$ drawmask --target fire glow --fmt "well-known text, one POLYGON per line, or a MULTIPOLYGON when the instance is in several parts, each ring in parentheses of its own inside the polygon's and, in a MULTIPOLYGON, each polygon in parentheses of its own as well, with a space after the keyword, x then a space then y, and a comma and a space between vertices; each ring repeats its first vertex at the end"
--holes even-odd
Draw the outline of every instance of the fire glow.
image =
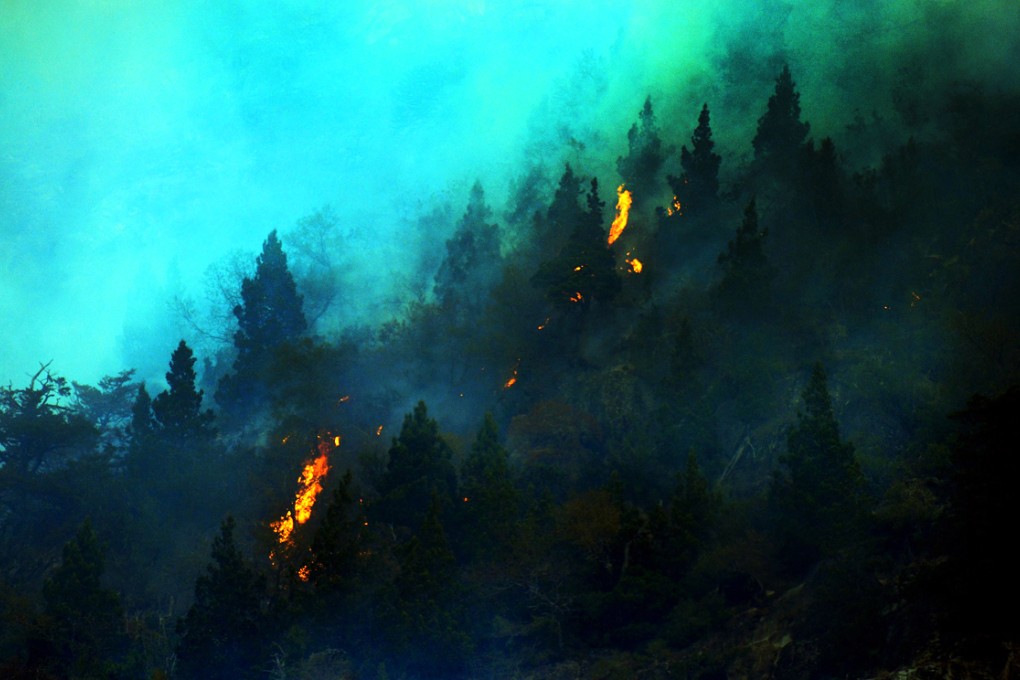
POLYGON ((340 437, 334 438, 320 438, 317 447, 318 456, 304 465, 302 472, 298 479, 299 489, 296 494, 293 508, 277 521, 269 525, 277 536, 279 545, 288 546, 293 544, 291 537, 296 525, 300 525, 305 523, 310 519, 317 496, 323 489, 322 480, 330 469, 327 456, 332 452, 334 441, 339 445, 340 437))
POLYGON ((618 239, 626 227, 630 209, 632 202, 632 196, 631 191, 625 189, 625 184, 621 184, 617 189, 618 197, 618 201, 616 207, 616 217, 612 223, 607 242, 611 245, 618 239))
POLYGON ((504 389, 508 389, 514 385, 517 381, 518 371, 520 363, 520 358, 517 362, 512 371, 510 378, 506 381, 504 385, 504 389))
POLYGON ((682 208, 681 203, 678 198, 674 194, 672 201, 672 205, 667 208, 667 215, 671 216, 675 214, 682 215, 682 208))

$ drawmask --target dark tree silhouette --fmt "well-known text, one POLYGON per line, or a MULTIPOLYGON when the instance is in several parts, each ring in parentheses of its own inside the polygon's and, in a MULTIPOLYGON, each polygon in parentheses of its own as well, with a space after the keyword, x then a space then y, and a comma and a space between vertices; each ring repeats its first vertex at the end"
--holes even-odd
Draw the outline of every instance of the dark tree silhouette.
POLYGON ((788 66, 784 65, 782 72, 777 77, 774 92, 769 98, 766 110, 759 120, 756 134, 753 141, 755 163, 766 172, 787 173, 793 169, 806 141, 810 128, 809 123, 801 121, 800 96, 797 91, 788 66))
POLYGON ((486 205, 484 191, 480 182, 476 181, 471 190, 469 202, 452 238, 446 241, 447 254, 435 276, 435 291, 440 304, 459 321, 467 321, 460 316, 480 312, 501 269, 498 227, 488 221, 491 216, 491 209, 486 205))
POLYGON ((570 236, 555 258, 543 262, 531 281, 534 285, 544 290, 548 300, 559 307, 586 309, 592 301, 608 302, 620 292, 622 286, 613 253, 607 245, 603 222, 604 202, 599 199, 597 179, 593 178, 587 196, 587 210, 576 212, 570 236))
POLYGON ((617 158, 617 170, 632 193, 635 208, 658 193, 660 187, 658 176, 666 157, 667 153, 663 146, 655 119, 650 95, 645 101, 639 116, 638 122, 634 123, 627 134, 629 151, 627 156, 617 158))
POLYGON ((430 418, 425 403, 420 401, 411 413, 405 415, 400 435, 393 440, 385 473, 379 485, 382 497, 379 502, 379 513, 388 521, 416 528, 420 526, 432 497, 436 495, 447 508, 452 504, 457 492, 456 472, 451 462, 452 451, 440 435, 436 421, 430 418))
POLYGON ((722 157, 715 153, 710 124, 709 104, 705 103, 698 118, 698 124, 691 137, 691 150, 685 144, 681 149, 681 164, 683 172, 680 177, 668 176, 668 183, 685 211, 693 208, 697 211, 710 207, 716 202, 718 193, 718 175, 722 157))
POLYGON ((471 648, 471 638, 464 632, 463 610, 458 597, 456 561, 451 551, 440 519, 442 503, 438 497, 433 497, 420 528, 410 540, 398 549, 399 574, 394 584, 395 599, 390 632, 394 651, 405 660, 408 668, 419 677, 432 678, 456 677, 463 668, 471 648))
POLYGON ((816 560, 850 544, 860 526, 863 480, 852 444, 842 441, 832 406, 825 371, 820 363, 816 363, 803 393, 804 411, 798 413, 797 423, 788 434, 786 456, 782 458, 783 468, 774 475, 771 490, 771 501, 775 512, 776 532, 783 558, 794 569, 806 567, 816 560))
POLYGON ((770 281, 772 277, 772 270, 765 255, 763 244, 768 232, 759 229, 756 202, 753 198, 745 208, 743 220, 734 238, 727 243, 727 251, 719 256, 718 261, 723 270, 723 275, 717 290, 720 300, 731 310, 745 312, 764 312, 770 301, 770 281))
POLYGON ((104 554, 90 522, 86 520, 73 539, 64 545, 61 563, 43 583, 43 595, 49 627, 49 635, 54 655, 54 669, 60 676, 87 678, 113 677, 114 663, 125 641, 123 634, 123 614, 118 593, 103 586, 104 554))
POLYGON ((235 522, 230 516, 222 523, 219 535, 214 539, 211 553, 212 561, 207 568, 207 572, 196 580, 194 602, 185 616, 177 622, 180 639, 177 651, 181 671, 185 677, 222 680, 261 677, 261 667, 268 655, 266 645, 266 621, 262 603, 265 595, 265 580, 247 564, 234 541, 235 522))
POLYGON ((497 425, 492 415, 487 413, 469 454, 462 467, 461 478, 462 509, 466 536, 466 550, 473 557, 495 557, 507 554, 513 541, 518 513, 517 508, 518 496, 510 475, 507 452, 499 442, 497 425))
POLYGON ((254 406, 265 402, 268 395, 266 379, 276 351, 285 343, 296 340, 306 332, 307 324, 302 309, 303 302, 287 264, 287 259, 275 230, 270 233, 256 262, 256 271, 252 278, 245 277, 241 286, 241 303, 232 310, 239 324, 233 340, 238 353, 233 365, 234 373, 221 379, 215 398, 224 408, 237 414, 246 406, 254 406))
MULTIPOLYGON (((195 387, 196 374, 194 370, 195 359, 192 351, 182 339, 170 358, 170 369, 165 375, 169 387, 152 401, 151 405, 153 416, 163 438, 174 445, 180 447, 201 442, 206 443, 214 436, 213 423, 214 415, 211 410, 202 410, 203 392, 195 387)), ((140 410, 144 406, 136 401, 136 405, 140 410)))

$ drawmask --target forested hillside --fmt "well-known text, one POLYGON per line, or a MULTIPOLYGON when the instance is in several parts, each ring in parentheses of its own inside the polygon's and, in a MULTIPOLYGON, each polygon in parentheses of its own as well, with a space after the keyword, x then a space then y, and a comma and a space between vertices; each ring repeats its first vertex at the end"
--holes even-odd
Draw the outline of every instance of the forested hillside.
POLYGON ((1020 389, 1020 94, 961 83, 931 98, 906 88, 892 96, 899 109, 882 115, 847 111, 839 141, 815 135, 792 69, 780 64, 743 148, 727 155, 715 145, 715 101, 694 103, 700 114, 680 126, 660 121, 655 97, 632 102, 633 126, 617 131, 623 156, 594 159, 565 143, 518 169, 506 204, 494 204, 481 181, 447 208, 423 207, 415 225, 423 237, 424 288, 409 287, 398 314, 345 320, 345 308, 369 285, 352 279, 340 290, 332 255, 344 247, 344 211, 326 208, 266 235, 260 255, 221 277, 224 315, 181 303, 192 337, 166 337, 166 383, 141 382, 130 367, 93 385, 77 383, 54 363, 26 367, 29 379, 0 389, 0 676, 8 678, 643 678, 1012 677, 1020 672, 1020 590, 1008 546, 1015 542, 1020 464, 1010 445, 1020 389))

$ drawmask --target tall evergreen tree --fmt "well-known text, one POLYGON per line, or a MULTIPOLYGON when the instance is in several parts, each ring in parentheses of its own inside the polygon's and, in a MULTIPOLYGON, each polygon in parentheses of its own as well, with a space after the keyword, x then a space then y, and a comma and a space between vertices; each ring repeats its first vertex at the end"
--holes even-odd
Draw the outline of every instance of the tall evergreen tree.
MULTIPOLYGON (((211 410, 202 410, 203 390, 197 390, 195 385, 196 375, 194 369, 195 359, 192 351, 183 338, 171 356, 170 369, 165 375, 169 387, 152 401, 151 407, 153 415, 163 438, 178 447, 207 442, 214 436, 213 425, 214 415, 211 410)), ((142 409, 143 405, 136 402, 137 409, 142 409)))
POLYGON ((791 171, 803 148, 810 130, 810 123, 800 120, 801 112, 798 93, 788 66, 784 65, 782 72, 777 76, 774 92, 769 98, 766 110, 759 120, 756 134, 753 140, 754 158, 759 167, 767 171, 782 173, 791 171))
POLYGON ((531 281, 534 285, 545 290, 547 299, 558 306, 566 308, 573 306, 584 309, 594 300, 604 302, 612 300, 620 291, 622 287, 619 274, 616 270, 614 254, 607 244, 603 223, 603 211, 605 203, 599 198, 597 178, 593 178, 586 198, 587 210, 577 210, 569 239, 554 258, 543 262, 531 281))
POLYGON ((222 523, 220 532, 213 542, 210 562, 206 573, 196 580, 194 601, 187 613, 178 623, 180 639, 177 654, 184 677, 211 680, 261 677, 261 667, 267 656, 266 643, 266 621, 262 603, 265 593, 265 581, 244 559, 234 541, 235 522, 231 516, 222 523))
POLYGON ((712 138, 709 107, 705 102, 698 119, 698 124, 691 137, 691 150, 685 144, 681 149, 681 165, 684 171, 680 177, 668 176, 668 182, 673 192, 685 210, 692 208, 701 210, 714 204, 718 194, 718 174, 722 158, 713 151, 715 144, 712 138))
POLYGON ((853 540, 860 525, 863 480, 852 444, 842 440, 833 410, 824 368, 817 362, 802 396, 804 411, 798 413, 797 423, 789 432, 787 442, 788 454, 780 460, 784 466, 773 478, 770 498, 775 514, 776 530, 784 557, 792 568, 803 568, 819 557, 833 554, 853 540))
POLYGON ((498 226, 489 222, 492 210, 486 205, 484 191, 480 182, 476 181, 471 190, 469 202, 452 238, 446 241, 447 254, 435 276, 435 290, 440 303, 452 312, 480 311, 501 269, 500 260, 498 226))
POLYGON ((498 428, 492 415, 487 413, 461 471, 461 490, 467 550, 474 557, 495 557, 506 553, 510 548, 515 531, 517 516, 517 493, 510 476, 507 451, 498 442, 498 428))
POLYGON ((86 678, 112 677, 116 659, 125 640, 122 634, 123 616, 118 593, 103 586, 104 557, 102 548, 89 520, 85 521, 73 539, 63 546, 61 565, 44 581, 43 594, 52 648, 55 654, 54 669, 60 676, 86 678))
POLYGON ((434 495, 419 530, 409 541, 398 549, 399 574, 395 583, 395 599, 390 630, 394 652, 406 661, 408 669, 418 677, 441 678, 457 676, 462 670, 471 647, 471 640, 464 630, 463 609, 459 601, 455 558, 449 546, 441 520, 442 501, 434 495))
POLYGON ((237 412, 247 406, 256 406, 268 396, 267 375, 276 352, 283 344, 297 339, 308 329, 302 308, 303 302, 287 264, 287 257, 274 230, 269 234, 256 261, 256 270, 253 277, 244 277, 241 288, 241 303, 232 310, 239 323, 233 340, 238 353, 233 365, 234 373, 223 378, 217 389, 216 400, 226 409, 237 412))
POLYGON ((638 122, 634 123, 628 132, 628 156, 617 158, 617 170, 631 191, 635 208, 659 192, 659 182, 658 175, 666 158, 667 153, 663 146, 656 121, 650 96, 648 96, 639 114, 638 122))
POLYGON ((727 251, 719 256, 718 261, 723 270, 723 275, 717 290, 723 304, 735 311, 764 311, 770 300, 770 283, 772 271, 765 254, 763 244, 768 232, 759 229, 756 201, 752 198, 745 209, 743 221, 734 238, 727 243, 727 251))
POLYGON ((380 483, 381 498, 379 504, 380 513, 387 521, 415 528, 420 526, 432 497, 436 495, 446 507, 452 504, 457 492, 456 473, 451 461, 452 451, 440 435, 437 422, 429 417, 425 403, 421 400, 411 413, 405 415, 400 434, 393 440, 385 473, 380 483))

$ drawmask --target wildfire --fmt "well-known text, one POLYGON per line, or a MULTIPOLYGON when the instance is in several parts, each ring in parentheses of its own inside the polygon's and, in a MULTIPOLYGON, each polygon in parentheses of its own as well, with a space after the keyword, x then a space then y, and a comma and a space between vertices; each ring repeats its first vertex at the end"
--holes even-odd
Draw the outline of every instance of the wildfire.
POLYGON ((621 184, 617 190, 618 196, 618 200, 616 208, 616 217, 612 223, 607 242, 611 245, 618 239, 627 225, 629 212, 632 202, 632 195, 630 191, 625 189, 625 184, 621 184))
POLYGON ((518 371, 520 363, 520 359, 518 359, 517 363, 513 369, 510 378, 506 381, 504 385, 504 389, 507 389, 513 386, 517 381, 518 371))
POLYGON ((311 516, 313 507, 318 495, 323 489, 321 482, 330 469, 328 462, 328 455, 332 450, 332 445, 334 441, 339 447, 340 436, 332 439, 320 439, 317 448, 318 456, 306 463, 298 479, 299 489, 296 495, 293 508, 277 521, 269 524, 276 534, 280 545, 291 545, 291 536, 295 528, 295 524, 305 524, 311 516))
POLYGON ((682 215, 682 208, 681 203, 678 198, 674 194, 672 201, 672 205, 667 208, 667 215, 671 216, 675 214, 682 215))

